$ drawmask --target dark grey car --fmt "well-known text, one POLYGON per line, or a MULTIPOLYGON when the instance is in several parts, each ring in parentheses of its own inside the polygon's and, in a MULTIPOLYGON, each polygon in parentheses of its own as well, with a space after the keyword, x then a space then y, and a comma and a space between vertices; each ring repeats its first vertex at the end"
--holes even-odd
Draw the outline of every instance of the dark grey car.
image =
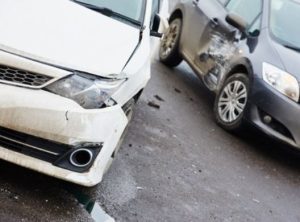
POLYGON ((227 130, 232 131, 240 130, 246 119, 267 134, 296 148, 300 148, 300 119, 299 90, 300 68, 300 29, 296 23, 300 21, 300 0, 195 0, 193 1, 183 1, 176 6, 170 17, 170 27, 164 35, 160 48, 160 60, 168 66, 173 67, 178 65, 184 59, 202 80, 208 89, 216 93, 214 111, 217 123, 227 130))

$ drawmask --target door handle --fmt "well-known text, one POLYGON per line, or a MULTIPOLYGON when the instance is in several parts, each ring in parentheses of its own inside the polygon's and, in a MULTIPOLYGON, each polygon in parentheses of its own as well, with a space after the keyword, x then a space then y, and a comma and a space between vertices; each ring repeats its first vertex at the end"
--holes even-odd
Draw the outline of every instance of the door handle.
POLYGON ((219 22, 218 18, 212 18, 211 21, 213 24, 217 26, 218 24, 219 26, 219 22))
POLYGON ((199 2, 199 0, 193 0, 193 5, 197 6, 199 2))
POLYGON ((212 18, 210 21, 211 25, 213 28, 219 26, 219 19, 217 18, 212 18))

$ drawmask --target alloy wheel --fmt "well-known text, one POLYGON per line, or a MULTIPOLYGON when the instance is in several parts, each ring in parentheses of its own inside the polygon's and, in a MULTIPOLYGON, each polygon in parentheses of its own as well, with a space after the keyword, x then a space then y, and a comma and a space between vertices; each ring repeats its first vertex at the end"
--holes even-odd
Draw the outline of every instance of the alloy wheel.
POLYGON ((219 98, 218 103, 218 112, 220 119, 226 123, 231 123, 237 120, 242 114, 243 113, 247 103, 248 98, 248 94, 246 86, 244 83, 238 80, 234 80, 236 81, 229 82, 223 89, 219 98))
POLYGON ((178 38, 179 38, 181 26, 181 21, 180 19, 176 19, 172 21, 168 29, 164 35, 162 39, 160 53, 161 58, 166 58, 170 55, 176 44, 178 38))

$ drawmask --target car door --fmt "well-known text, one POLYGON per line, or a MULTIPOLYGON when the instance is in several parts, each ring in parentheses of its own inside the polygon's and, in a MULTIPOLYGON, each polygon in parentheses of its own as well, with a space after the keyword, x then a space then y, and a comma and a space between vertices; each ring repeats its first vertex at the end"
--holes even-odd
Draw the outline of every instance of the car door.
MULTIPOLYGON (((211 90, 214 90, 217 86, 222 70, 226 69, 227 61, 237 52, 238 46, 241 42, 240 41, 243 34, 235 28, 226 22, 226 17, 230 12, 239 16, 248 24, 248 27, 253 27, 253 25, 257 20, 261 13, 262 9, 262 0, 229 0, 221 7, 215 7, 216 10, 204 11, 208 22, 204 30, 200 39, 200 45, 198 46, 198 50, 194 58, 194 63, 197 68, 200 69, 203 75, 204 81, 211 90)), ((214 0, 210 0, 211 2, 216 1, 214 0)))
MULTIPOLYGON (((188 59, 189 63, 195 63, 195 58, 200 55, 198 54, 205 45, 207 41, 203 41, 203 35, 206 30, 206 27, 210 25, 214 26, 217 21, 218 17, 225 17, 226 11, 223 6, 222 2, 218 0, 193 0, 192 4, 186 4, 187 10, 185 17, 184 25, 183 29, 182 42, 184 42, 184 46, 182 50, 185 56, 188 59)), ((198 73, 202 73, 200 68, 200 72, 198 69, 198 73)))

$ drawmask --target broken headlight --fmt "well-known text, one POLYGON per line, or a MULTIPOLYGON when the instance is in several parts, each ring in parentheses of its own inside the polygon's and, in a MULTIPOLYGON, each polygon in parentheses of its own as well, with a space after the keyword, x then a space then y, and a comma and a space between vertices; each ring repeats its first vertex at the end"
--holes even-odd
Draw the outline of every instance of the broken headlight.
POLYGON ((127 79, 108 79, 97 77, 92 75, 82 74, 77 73, 72 75, 53 83, 46 87, 46 90, 59 95, 73 100, 86 109, 95 109, 115 105, 115 101, 111 97, 127 79))
POLYGON ((263 63, 263 80, 266 82, 278 91, 289 98, 296 102, 300 101, 299 100, 300 91, 299 90, 299 86, 298 82, 296 78, 290 74, 274 66, 267 63, 263 63))

